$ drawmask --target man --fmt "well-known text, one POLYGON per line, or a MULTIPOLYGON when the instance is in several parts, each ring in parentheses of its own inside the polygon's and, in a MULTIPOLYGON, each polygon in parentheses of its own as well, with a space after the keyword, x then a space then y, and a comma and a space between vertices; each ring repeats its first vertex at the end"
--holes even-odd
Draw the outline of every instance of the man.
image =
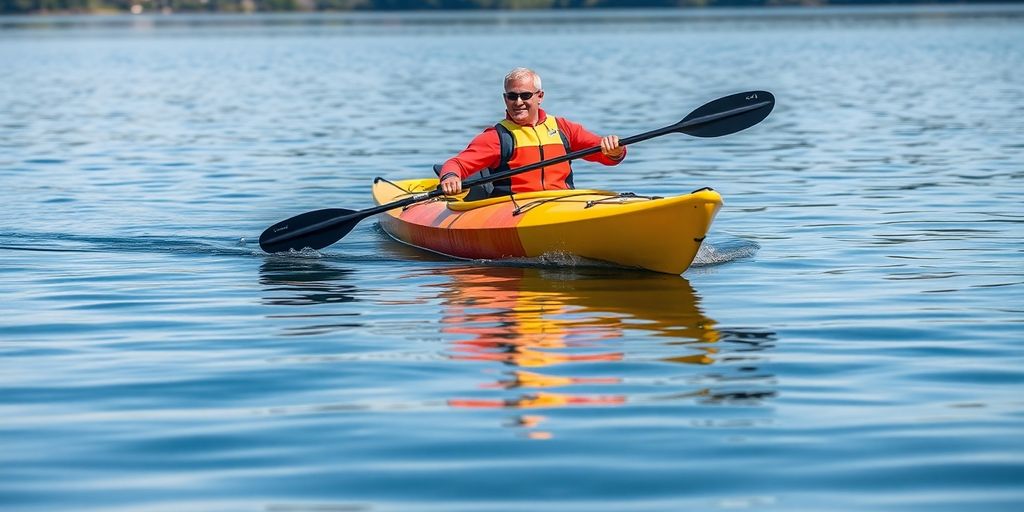
MULTIPOLYGON (((583 159, 615 166, 625 158, 626 149, 615 135, 600 137, 587 130, 577 123, 547 115, 540 107, 544 97, 540 76, 527 68, 516 68, 505 77, 503 97, 506 109, 506 119, 487 129, 472 140, 467 148, 435 169, 439 174, 441 187, 446 196, 461 193, 463 179, 478 172, 491 174, 564 155, 569 152, 600 145, 602 152, 589 155, 583 159)), ((466 199, 472 200, 508 194, 545 190, 574 188, 570 162, 564 162, 513 176, 471 191, 466 199)))

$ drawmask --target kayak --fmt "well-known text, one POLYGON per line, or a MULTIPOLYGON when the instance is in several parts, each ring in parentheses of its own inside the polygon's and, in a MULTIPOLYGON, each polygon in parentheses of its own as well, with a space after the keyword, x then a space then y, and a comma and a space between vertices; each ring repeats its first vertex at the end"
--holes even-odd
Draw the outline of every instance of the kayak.
MULTIPOLYGON (((379 217, 383 230, 399 242, 454 258, 473 260, 500 260, 514 258, 537 258, 549 255, 569 255, 664 273, 679 274, 687 269, 695 257, 722 202, 721 196, 709 187, 687 194, 669 197, 646 196, 597 190, 557 190, 533 192, 464 202, 465 193, 451 197, 442 196, 388 211, 379 217)), ((378 206, 437 189, 437 178, 394 181, 376 177, 371 191, 378 206)))

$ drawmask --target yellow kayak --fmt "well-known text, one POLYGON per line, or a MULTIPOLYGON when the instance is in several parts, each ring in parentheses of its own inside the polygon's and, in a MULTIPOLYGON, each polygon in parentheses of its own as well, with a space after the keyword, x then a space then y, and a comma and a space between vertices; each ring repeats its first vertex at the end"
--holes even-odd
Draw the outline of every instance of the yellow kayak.
MULTIPOLYGON (((449 198, 443 196, 389 211, 379 217, 383 230, 400 242, 455 258, 466 259, 498 260, 512 258, 533 258, 555 254, 571 255, 664 273, 679 274, 686 270, 695 257, 722 202, 721 195, 706 187, 688 194, 664 198, 595 190, 560 190, 533 192, 466 202, 461 199, 465 194, 449 198)), ((376 178, 372 189, 376 205, 382 205, 436 189, 438 182, 437 178, 395 181, 376 178)))

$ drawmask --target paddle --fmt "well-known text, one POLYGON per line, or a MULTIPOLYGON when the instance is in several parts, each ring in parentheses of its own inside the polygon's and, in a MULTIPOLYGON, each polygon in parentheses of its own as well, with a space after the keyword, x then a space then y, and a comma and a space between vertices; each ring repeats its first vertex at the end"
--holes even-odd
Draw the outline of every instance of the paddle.
MULTIPOLYGON (((266 229, 260 236, 260 247, 269 253, 305 248, 320 249, 335 243, 351 231, 357 223, 368 217, 444 195, 439 188, 430 192, 415 195, 386 204, 358 211, 339 208, 325 209, 308 212, 280 222, 266 229)), ((774 106, 774 95, 765 91, 752 91, 731 95, 706 103, 675 124, 619 140, 622 147, 670 133, 683 133, 698 137, 716 137, 737 132, 757 124, 769 114, 774 106)), ((596 146, 532 164, 464 182, 463 189, 495 181, 543 167, 583 157, 600 151, 600 147, 596 146)))

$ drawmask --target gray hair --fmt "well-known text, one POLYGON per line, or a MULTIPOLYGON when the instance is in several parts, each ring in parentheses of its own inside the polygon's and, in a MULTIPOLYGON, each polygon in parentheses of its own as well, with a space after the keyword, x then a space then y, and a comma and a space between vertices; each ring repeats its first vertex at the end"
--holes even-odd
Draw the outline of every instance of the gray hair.
POLYGON ((524 67, 517 67, 509 72, 504 78, 503 87, 510 82, 528 79, 532 79, 534 87, 538 91, 542 90, 542 84, 540 76, 532 70, 524 67))

